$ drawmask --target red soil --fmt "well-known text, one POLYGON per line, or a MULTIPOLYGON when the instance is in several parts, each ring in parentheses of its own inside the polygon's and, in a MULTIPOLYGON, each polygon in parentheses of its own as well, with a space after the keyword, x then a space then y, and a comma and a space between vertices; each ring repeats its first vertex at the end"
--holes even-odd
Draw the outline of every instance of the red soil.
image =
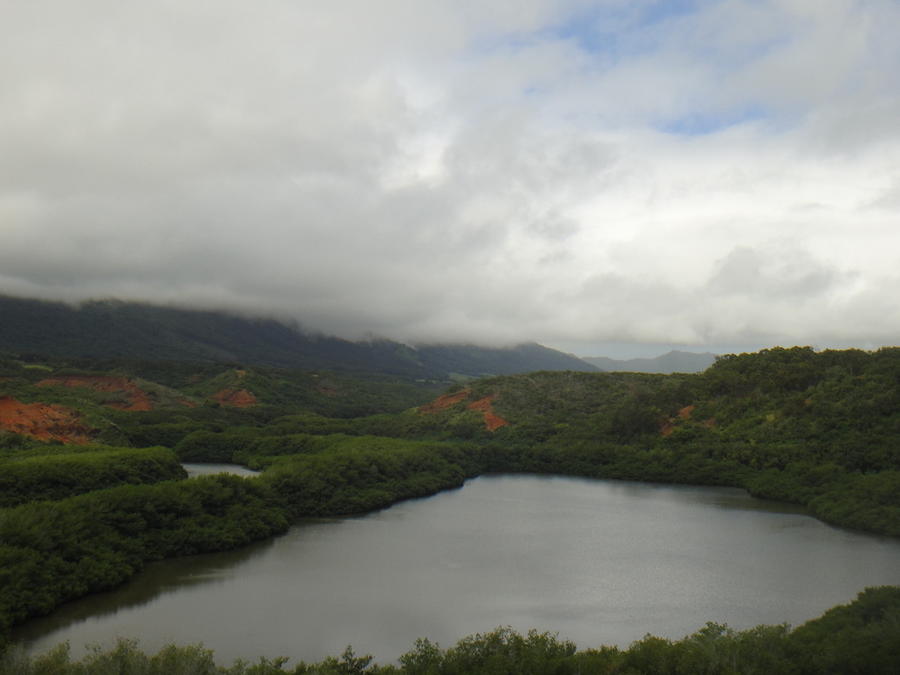
POLYGON ((212 396, 212 399, 223 405, 240 408, 249 407, 257 404, 258 400, 252 393, 244 389, 237 390, 233 389, 223 389, 212 396))
POLYGON ((464 389, 460 391, 452 394, 446 394, 439 397, 429 404, 419 407, 420 412, 428 414, 432 414, 448 408, 466 399, 472 391, 468 389, 464 389))
POLYGON ((682 408, 678 411, 678 418, 685 420, 690 419, 692 412, 696 409, 696 405, 689 405, 682 408))
MULTIPOLYGON (((468 404, 467 409, 482 412, 486 429, 492 432, 499 428, 509 425, 508 421, 499 416, 493 411, 492 403, 497 396, 491 395, 468 404)), ((464 389, 458 392, 441 396, 431 403, 419 408, 420 412, 428 414, 433 414, 457 404, 468 398, 471 393, 471 389, 464 389)))
POLYGON ((92 429, 81 423, 79 413, 63 406, 38 403, 26 404, 9 397, 0 397, 0 428, 15 433, 26 435, 43 440, 57 440, 64 443, 85 444, 90 442, 92 429))
POLYGON ((508 421, 494 413, 492 405, 496 395, 492 395, 483 398, 471 403, 466 407, 469 409, 483 412, 485 427, 488 431, 494 431, 499 428, 509 425, 508 421))
POLYGON ((692 413, 696 408, 696 405, 689 405, 682 408, 677 412, 677 416, 666 420, 660 427, 660 431, 661 435, 667 437, 673 433, 678 420, 690 420, 692 413))
POLYGON ((110 403, 108 407, 131 411, 148 411, 153 409, 153 404, 148 394, 141 389, 132 381, 123 377, 101 376, 70 376, 45 379, 37 383, 37 386, 59 386, 88 388, 96 391, 122 393, 126 395, 128 403, 110 403))

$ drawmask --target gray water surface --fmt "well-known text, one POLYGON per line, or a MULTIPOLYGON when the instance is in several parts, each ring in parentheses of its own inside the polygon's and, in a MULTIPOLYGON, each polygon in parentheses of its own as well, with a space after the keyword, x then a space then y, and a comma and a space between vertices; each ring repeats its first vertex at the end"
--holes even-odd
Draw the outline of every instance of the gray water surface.
POLYGON ((81 654, 86 643, 112 644, 116 636, 138 637, 142 647, 153 652, 167 642, 198 643, 215 650, 218 661, 281 655, 309 661, 340 654, 347 644, 386 663, 412 648, 416 637, 428 637, 447 647, 466 635, 504 625, 554 631, 584 647, 616 644, 623 647, 647 633, 677 639, 714 620, 741 630, 761 623, 801 623, 837 604, 849 602, 867 585, 900 584, 900 541, 845 531, 827 526, 790 506, 752 499, 741 490, 657 485, 522 475, 480 477, 453 491, 399 504, 364 517, 298 524, 282 537, 238 551, 157 563, 119 590, 70 603, 49 617, 24 624, 14 635, 35 652, 69 639, 74 654, 81 654))
POLYGON ((245 477, 251 477, 259 475, 261 473, 241 465, 226 463, 182 463, 182 467, 187 471, 189 477, 194 477, 204 475, 212 475, 224 473, 234 475, 245 477))

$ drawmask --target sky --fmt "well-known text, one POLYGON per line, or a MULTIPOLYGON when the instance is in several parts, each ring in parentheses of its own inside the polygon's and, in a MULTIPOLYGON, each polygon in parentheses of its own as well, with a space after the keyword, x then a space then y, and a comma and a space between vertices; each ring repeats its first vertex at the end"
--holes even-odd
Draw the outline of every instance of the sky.
POLYGON ((0 0, 0 294, 70 301, 119 298, 291 319, 306 329, 356 339, 377 335, 411 343, 460 341, 496 345, 535 341, 582 355, 647 356, 672 348, 719 352, 794 345, 873 348, 900 343, 900 2, 893 0, 266 0, 254 3, 233 0, 0 0))

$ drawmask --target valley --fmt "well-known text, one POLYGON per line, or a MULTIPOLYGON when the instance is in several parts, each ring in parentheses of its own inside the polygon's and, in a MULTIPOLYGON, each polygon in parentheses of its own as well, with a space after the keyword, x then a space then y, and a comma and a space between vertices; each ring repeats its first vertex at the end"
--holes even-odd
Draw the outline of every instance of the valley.
MULTIPOLYGON (((247 364, 8 355, 0 361, 0 391, 9 409, 65 411, 67 423, 83 430, 80 437, 46 437, 56 418, 38 415, 27 425, 6 413, 0 438, 4 501, 0 521, 0 621, 7 639, 12 628, 76 598, 118 587, 154 561, 234 549, 281 534, 302 518, 329 518, 374 512, 405 500, 460 487, 476 476, 529 474, 741 488, 756 496, 794 504, 825 523, 894 538, 900 535, 900 457, 895 440, 900 420, 900 350, 816 352, 808 348, 776 349, 722 358, 700 374, 598 373, 547 371, 485 377, 455 385, 373 372, 308 371, 247 364), (211 474, 187 480, 181 462, 236 463, 262 473, 254 478, 211 474)), ((618 647, 620 661, 631 652, 618 647)))

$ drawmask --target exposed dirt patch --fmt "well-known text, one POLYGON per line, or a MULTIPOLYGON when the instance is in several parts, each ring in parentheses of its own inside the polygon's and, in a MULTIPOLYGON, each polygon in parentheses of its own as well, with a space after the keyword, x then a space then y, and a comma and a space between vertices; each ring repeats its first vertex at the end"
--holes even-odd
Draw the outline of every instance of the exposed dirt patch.
MULTIPOLYGON (((499 416, 493 411, 492 404, 496 397, 494 394, 472 402, 467 405, 467 409, 482 412, 486 429, 490 431, 509 425, 508 421, 499 416)), ((420 407, 418 411, 428 414, 433 414, 451 407, 467 399, 471 394, 471 390, 467 388, 454 393, 442 395, 430 403, 420 407)))
POLYGON ((38 403, 26 404, 10 397, 0 397, 0 428, 9 431, 43 440, 57 440, 64 443, 85 444, 91 441, 92 430, 82 423, 80 416, 76 411, 63 406, 38 403))
POLYGON ((105 376, 89 376, 71 376, 45 379, 38 382, 36 386, 58 386, 87 388, 96 391, 123 394, 127 401, 108 403, 108 407, 131 411, 148 411, 153 409, 153 403, 149 395, 129 379, 121 377, 105 376))
POLYGON ((338 394, 338 390, 335 386, 326 384, 322 384, 316 387, 316 391, 321 394, 328 397, 333 397, 338 394))
POLYGON ((509 425, 508 421, 498 415, 493 411, 492 404, 495 399, 495 394, 470 403, 467 407, 468 409, 483 412, 485 427, 488 431, 494 431, 499 428, 509 425))
POLYGON ((457 404, 469 397, 471 389, 464 389, 460 391, 450 394, 446 394, 439 397, 430 403, 419 407, 420 412, 428 414, 433 414, 457 404))
POLYGON ((245 389, 223 389, 216 393, 211 398, 222 405, 241 408, 248 407, 258 404, 258 400, 252 393, 245 389))
POLYGON ((679 420, 687 420, 691 419, 692 413, 696 409, 696 405, 688 405, 678 410, 676 416, 668 419, 660 425, 660 434, 665 437, 670 436, 674 431, 679 420))
MULTIPOLYGON (((679 420, 688 420, 692 418, 692 412, 696 409, 696 405, 689 405, 680 409, 675 417, 670 418, 661 424, 659 433, 663 436, 668 436, 673 433, 679 420)), ((717 427, 717 422, 715 418, 709 418, 698 423, 706 428, 711 429, 717 427)))

